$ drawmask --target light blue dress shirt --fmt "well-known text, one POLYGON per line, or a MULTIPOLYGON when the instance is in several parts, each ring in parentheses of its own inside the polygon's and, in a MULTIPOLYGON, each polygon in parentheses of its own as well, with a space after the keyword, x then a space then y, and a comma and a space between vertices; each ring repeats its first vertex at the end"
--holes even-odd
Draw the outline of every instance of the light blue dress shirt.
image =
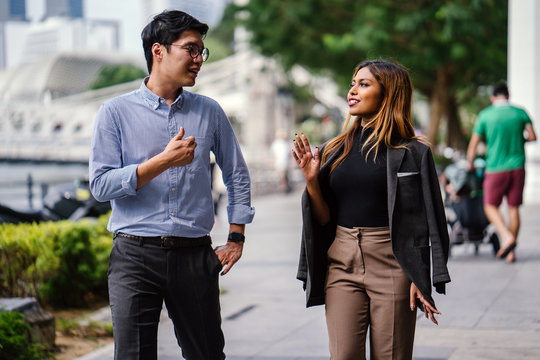
POLYGON ((221 168, 228 195, 229 204, 227 208, 229 223, 246 224, 251 222, 255 214, 250 202, 250 179, 247 167, 229 120, 217 102, 207 97, 184 90, 170 107, 164 100, 146 88, 145 79, 138 90, 106 101, 98 112, 94 126, 89 165, 91 192, 98 201, 111 201, 112 212, 107 229, 113 233, 121 232, 141 236, 154 236, 171 235, 189 237, 199 237, 210 233, 214 223, 214 213, 211 189, 210 152, 215 154, 216 162, 221 168), (162 152, 170 141, 179 131, 181 126, 185 129, 185 137, 194 136, 197 144, 193 161, 185 166, 169 168, 138 190, 136 170, 139 164, 162 152))

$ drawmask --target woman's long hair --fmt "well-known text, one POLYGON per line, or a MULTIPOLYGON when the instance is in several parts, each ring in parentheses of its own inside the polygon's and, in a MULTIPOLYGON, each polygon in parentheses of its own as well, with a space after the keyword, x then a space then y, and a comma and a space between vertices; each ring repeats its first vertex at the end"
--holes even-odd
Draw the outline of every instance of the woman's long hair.
MULTIPOLYGON (((375 158, 377 157, 380 144, 384 143, 388 148, 406 148, 399 144, 400 140, 416 139, 412 123, 412 116, 411 112, 413 87, 408 72, 400 65, 382 60, 368 60, 360 64, 355 68, 353 78, 361 68, 367 67, 381 86, 381 102, 375 115, 365 123, 365 127, 372 130, 362 149, 369 147, 366 158, 371 151, 375 151, 375 158)), ((344 124, 342 133, 332 140, 325 146, 322 156, 322 163, 325 163, 329 155, 335 152, 344 143, 344 151, 331 166, 331 172, 345 159, 352 149, 355 135, 360 127, 361 118, 354 117, 354 123, 349 127, 352 116, 349 114, 344 124)))

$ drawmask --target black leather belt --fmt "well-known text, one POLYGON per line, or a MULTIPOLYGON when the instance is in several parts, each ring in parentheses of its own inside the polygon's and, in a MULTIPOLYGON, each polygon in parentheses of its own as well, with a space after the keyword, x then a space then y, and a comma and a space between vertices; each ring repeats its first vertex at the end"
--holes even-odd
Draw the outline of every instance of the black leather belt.
POLYGON ((159 246, 166 249, 196 247, 209 245, 212 243, 210 235, 206 235, 201 237, 194 238, 173 236, 152 236, 154 237, 137 236, 123 233, 119 232, 115 237, 121 237, 138 241, 141 246, 145 244, 149 244, 159 246))

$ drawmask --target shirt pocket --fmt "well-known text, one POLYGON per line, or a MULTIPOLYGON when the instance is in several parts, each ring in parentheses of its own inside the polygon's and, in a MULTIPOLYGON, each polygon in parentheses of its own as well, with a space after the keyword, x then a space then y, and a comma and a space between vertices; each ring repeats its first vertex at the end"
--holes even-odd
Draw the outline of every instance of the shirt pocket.
POLYGON ((194 158, 192 162, 186 166, 187 170, 192 173, 197 173, 202 171, 205 169, 209 169, 210 165, 210 151, 212 143, 212 138, 210 137, 195 136, 195 141, 197 145, 195 149, 195 153, 194 158))
POLYGON ((398 190, 397 188, 400 209, 406 212, 420 212, 423 201, 420 173, 418 172, 405 172, 401 173, 398 173, 398 190))

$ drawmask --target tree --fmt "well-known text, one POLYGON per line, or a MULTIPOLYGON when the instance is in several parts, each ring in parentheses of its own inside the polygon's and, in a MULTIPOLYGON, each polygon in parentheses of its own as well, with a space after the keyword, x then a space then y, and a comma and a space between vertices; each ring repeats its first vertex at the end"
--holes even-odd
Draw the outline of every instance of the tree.
POLYGON ((458 148, 465 148, 466 141, 462 133, 458 108, 477 94, 478 88, 506 78, 507 20, 507 0, 346 0, 306 0, 299 2, 280 0, 251 0, 243 9, 250 13, 244 24, 252 34, 252 44, 265 55, 278 57, 287 69, 298 63, 315 72, 329 72, 341 84, 349 84, 354 66, 365 58, 383 58, 396 60, 409 69, 416 88, 430 100, 430 123, 427 135, 431 143, 435 146, 441 119, 446 119, 446 144, 458 148))
POLYGON ((232 3, 225 8, 224 14, 219 24, 215 28, 211 28, 204 40, 206 46, 210 51, 210 56, 207 62, 212 62, 217 61, 232 55, 234 51, 233 47, 234 37, 234 32, 237 22, 235 19, 235 15, 238 8, 232 3))

